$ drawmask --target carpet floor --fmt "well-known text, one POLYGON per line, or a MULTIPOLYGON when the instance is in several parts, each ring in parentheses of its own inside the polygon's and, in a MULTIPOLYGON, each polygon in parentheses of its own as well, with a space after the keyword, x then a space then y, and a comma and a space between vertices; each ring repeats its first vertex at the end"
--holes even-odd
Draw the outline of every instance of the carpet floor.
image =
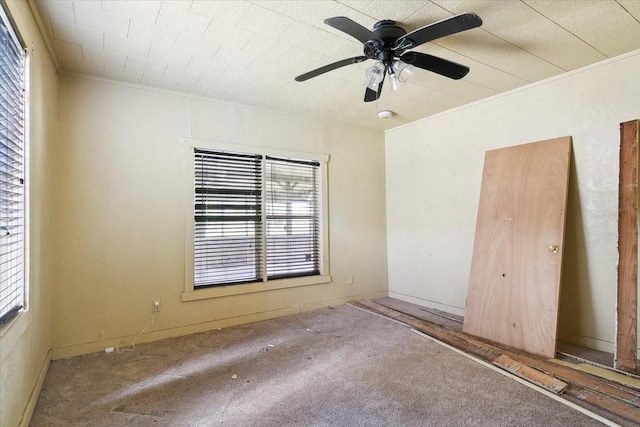
POLYGON ((273 426, 292 425, 315 426, 595 426, 601 424, 595 420, 410 331, 407 327, 345 305, 140 345, 133 352, 93 354, 52 361, 30 426, 273 426))

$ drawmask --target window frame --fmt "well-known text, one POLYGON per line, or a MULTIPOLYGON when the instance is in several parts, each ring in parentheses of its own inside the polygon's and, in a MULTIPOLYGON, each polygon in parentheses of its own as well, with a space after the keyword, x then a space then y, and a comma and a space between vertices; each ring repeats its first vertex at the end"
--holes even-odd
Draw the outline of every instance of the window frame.
POLYGON ((26 44, 15 23, 5 2, 1 2, 0 11, 0 18, 9 30, 10 36, 17 47, 24 52, 22 76, 22 87, 23 91, 21 95, 22 101, 22 149, 23 153, 22 172, 23 185, 22 192, 22 224, 21 273, 22 303, 19 309, 13 308, 1 315, 0 331, 3 335, 20 317, 20 314, 29 311, 29 295, 30 259, 29 252, 30 230, 30 178, 30 132, 29 119, 30 115, 28 99, 30 67, 30 56, 26 44))
POLYGON ((329 156, 325 154, 303 152, 237 144, 225 142, 185 138, 180 142, 183 147, 184 202, 185 260, 183 302, 211 298, 252 293, 278 289, 329 283, 331 279, 329 268, 328 179, 328 168, 329 156), (320 275, 306 276, 266 280, 266 274, 262 282, 222 285, 212 287, 194 288, 194 207, 193 203, 195 175, 195 149, 208 150, 217 150, 227 152, 320 162, 319 193, 320 206, 319 259, 320 275))

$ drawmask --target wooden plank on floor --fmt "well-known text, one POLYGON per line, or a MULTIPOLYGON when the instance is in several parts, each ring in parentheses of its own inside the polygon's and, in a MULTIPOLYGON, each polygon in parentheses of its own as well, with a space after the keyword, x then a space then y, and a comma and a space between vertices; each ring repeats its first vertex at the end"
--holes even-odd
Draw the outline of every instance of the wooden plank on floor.
POLYGON ((570 385, 567 389, 565 393, 575 398, 588 403, 594 406, 633 422, 637 425, 640 425, 640 412, 638 409, 610 396, 600 392, 586 388, 574 385, 570 385))
POLYGON ((436 316, 438 316, 451 321, 461 324, 463 323, 464 319, 462 316, 457 316, 459 315, 452 314, 439 310, 432 308, 428 308, 422 307, 424 308, 420 308, 420 310, 436 316))
POLYGON ((503 354, 494 360, 493 364, 500 367, 517 376, 527 380, 543 388, 553 390, 554 393, 559 394, 563 393, 569 385, 551 376, 547 375, 513 359, 503 354))
POLYGON ((571 147, 571 137, 565 137, 489 151, 485 157, 475 238, 463 329, 467 333, 532 353, 551 358, 555 356, 559 297, 571 147))
POLYGON ((639 129, 638 120, 621 123, 620 133, 619 207, 618 236, 618 247, 619 253, 616 316, 616 334, 614 358, 614 366, 618 369, 628 372, 636 373, 637 324, 637 282, 638 260, 638 218, 637 214, 638 202, 638 159, 639 129))
POLYGON ((604 379, 560 365, 552 363, 538 356, 526 354, 519 350, 506 348, 481 341, 462 332, 456 331, 370 301, 361 301, 350 305, 367 310, 413 327, 417 330, 435 338, 445 343, 491 363, 503 354, 530 367, 568 383, 565 393, 579 400, 636 423, 640 424, 640 393, 622 385, 612 383, 604 379))
POLYGON ((585 363, 575 364, 564 360, 552 359, 550 361, 557 364, 569 367, 572 369, 578 370, 622 385, 634 389, 640 393, 640 379, 625 374, 620 372, 617 372, 610 368, 606 369, 592 364, 585 363))
MULTIPOLYGON (((615 397, 640 409, 640 390, 636 389, 633 384, 620 382, 621 379, 602 378, 595 374, 578 368, 573 365, 569 366, 561 363, 555 359, 549 360, 501 345, 496 345, 484 342, 460 332, 423 320, 423 322, 414 321, 410 325, 426 333, 425 329, 434 330, 442 329, 448 331, 452 334, 464 339, 470 345, 483 346, 488 355, 503 354, 515 360, 567 382, 589 389, 597 390, 615 397)), ((391 309, 384 312, 385 316, 393 316, 399 321, 405 321, 404 317, 398 318, 399 314, 411 315, 398 310, 391 309)), ((367 304, 375 310, 375 305, 367 304)), ((387 309, 384 305, 379 305, 387 309)))
POLYGON ((487 362, 471 355, 455 347, 445 343, 437 339, 414 328, 413 327, 412 331, 434 342, 484 366, 510 378, 549 397, 586 415, 601 422, 605 425, 613 427, 618 427, 620 425, 588 409, 584 406, 579 405, 558 395, 536 386, 529 382, 487 362))
MULTIPOLYGON (((493 361, 488 359, 502 354, 563 381, 608 394, 640 409, 640 390, 635 390, 623 384, 613 384, 607 380, 560 364, 554 363, 543 358, 517 350, 480 341, 464 333, 452 330, 421 319, 413 319, 406 313, 380 305, 382 309, 381 314, 392 317, 396 320, 410 325, 423 332, 430 334, 445 331, 465 342, 467 346, 473 346, 483 348, 484 354, 489 356, 483 360, 493 361)), ((376 305, 363 301, 362 303, 377 311, 376 305)))
POLYGON ((503 353, 515 360, 567 382, 588 389, 607 394, 635 407, 640 411, 640 392, 620 384, 613 384, 609 381, 573 368, 565 365, 558 364, 528 355, 505 349, 502 349, 503 353))

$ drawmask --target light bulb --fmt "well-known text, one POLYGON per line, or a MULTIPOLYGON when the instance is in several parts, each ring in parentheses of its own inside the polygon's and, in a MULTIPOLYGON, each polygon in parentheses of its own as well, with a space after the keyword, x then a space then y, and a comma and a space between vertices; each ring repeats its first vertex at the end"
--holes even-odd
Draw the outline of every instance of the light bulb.
POLYGON ((400 82, 397 76, 398 75, 394 73, 390 73, 389 76, 389 78, 391 90, 395 91, 396 90, 400 87, 400 82))
POLYGON ((383 81, 384 77, 384 65, 380 62, 376 62, 373 66, 367 69, 366 73, 367 83, 367 87, 372 90, 378 92, 379 84, 383 81))

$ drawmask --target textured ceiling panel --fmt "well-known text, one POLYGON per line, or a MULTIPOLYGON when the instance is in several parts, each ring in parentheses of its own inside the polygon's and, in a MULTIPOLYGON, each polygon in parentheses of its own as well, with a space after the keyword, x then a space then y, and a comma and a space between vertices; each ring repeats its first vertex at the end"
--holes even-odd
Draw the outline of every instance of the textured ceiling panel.
POLYGON ((239 1, 202 1, 194 2, 190 9, 194 13, 201 14, 217 20, 224 16, 224 21, 233 25, 237 24, 251 6, 251 2, 238 0, 239 1))
POLYGON ((635 19, 640 21, 640 2, 636 0, 618 0, 618 3, 630 13, 635 19))
POLYGON ((175 90, 177 87, 178 81, 170 80, 166 78, 161 77, 157 77, 153 75, 148 74, 144 74, 141 84, 168 90, 175 90))
POLYGON ((206 43, 210 43, 212 54, 215 54, 218 48, 219 44, 224 44, 229 46, 230 48, 239 49, 243 46, 256 35, 255 33, 223 22, 217 19, 214 19, 202 36, 200 41, 206 43))
POLYGON ((300 0, 296 1, 282 1, 275 9, 275 11, 298 21, 312 26, 322 21, 324 17, 330 15, 331 13, 337 6, 334 2, 328 1, 315 1, 300 0))
POLYGON ((575 35, 567 31, 545 17, 523 25, 502 31, 496 32, 501 38, 547 62, 554 64, 563 70, 570 70, 602 60, 607 57, 575 35), (535 43, 531 43, 531 34, 545 34, 544 38, 535 43))
POLYGON ((362 9, 361 11, 367 15, 375 17, 380 16, 384 16, 384 19, 390 19, 396 21, 404 21, 424 7, 428 2, 416 0, 398 0, 393 2, 387 1, 382 1, 372 2, 362 9))
POLYGON ((300 1, 244 0, 227 1, 193 0, 156 1, 148 0, 28 0, 34 2, 62 73, 80 73, 196 95, 379 129, 395 126, 484 98, 640 48, 640 0, 476 0, 472 1, 436 0, 429 2, 418 0, 304 0, 300 1), (408 82, 397 91, 391 91, 386 81, 379 101, 363 103, 367 70, 374 62, 370 60, 340 68, 301 83, 293 81, 296 76, 329 63, 363 54, 363 46, 358 40, 323 23, 327 17, 345 16, 370 29, 378 21, 385 19, 395 20, 408 32, 463 12, 474 12, 483 19, 483 26, 426 43, 414 49, 471 67, 471 71, 461 80, 454 80, 416 68, 408 82), (377 120, 376 112, 383 108, 392 109, 396 114, 391 120, 377 120))
POLYGON ((130 20, 128 16, 102 9, 100 2, 88 1, 81 1, 79 2, 74 2, 73 7, 75 14, 75 23, 80 27, 89 28, 103 33, 121 37, 127 37, 130 20))
POLYGON ((550 2, 546 1, 538 2, 528 2, 530 5, 538 10, 548 18, 555 21, 564 28, 574 33, 582 31, 625 14, 626 12, 617 2, 609 0, 601 1, 570 1, 550 2))
POLYGON ((118 67, 105 66, 105 77, 110 79, 122 81, 135 84, 141 84, 143 75, 143 73, 134 72, 118 67))
POLYGON ((130 71, 145 74, 145 75, 149 74, 161 77, 165 72, 168 67, 167 65, 163 65, 151 62, 146 60, 142 60, 134 57, 127 57, 127 60, 125 68, 130 71))
POLYGON ((210 17, 185 10, 181 8, 163 4, 158 15, 155 25, 160 28, 165 29, 172 33, 176 32, 183 36, 196 39, 200 38, 208 27, 212 20, 210 17))
POLYGON ((292 24, 294 20, 288 17, 283 15, 256 5, 252 5, 239 21, 238 26, 246 30, 248 30, 264 36, 276 38, 285 31, 288 26, 292 24))
POLYGON ((405 29, 409 32, 431 23, 436 22, 454 15, 455 14, 432 2, 429 2, 424 6, 406 19, 402 21, 405 29))
POLYGON ((126 59, 127 59, 125 55, 112 54, 103 50, 95 49, 86 46, 82 46, 82 55, 83 61, 93 63, 115 67, 125 69, 126 59))
MULTIPOLYGON (((155 24, 163 2, 158 0, 159 1, 146 0, 142 1, 120 0, 109 0, 107 1, 101 2, 101 7, 107 14, 116 14, 125 17, 133 18, 138 21, 150 24, 155 24)), ((59 2, 56 0, 49 1, 37 1, 39 8, 41 4, 50 3, 54 4, 59 2)), ((88 2, 93 0, 85 0, 82 2, 88 2)), ((74 4, 80 2, 76 1, 73 1, 74 4)))
POLYGON ((136 40, 125 37, 116 36, 111 34, 105 33, 104 38, 104 50, 109 53, 135 57, 136 58, 147 58, 151 48, 151 44, 140 42, 136 40))
POLYGON ((145 19, 139 19, 135 15, 130 22, 127 39, 153 46, 161 46, 172 47, 175 43, 179 35, 179 31, 175 28, 163 27, 156 25, 155 22, 151 22, 145 19))
POLYGON ((331 46, 333 43, 328 41, 330 34, 296 21, 291 24, 278 38, 282 43, 283 46, 291 45, 321 54, 325 54, 327 50, 327 46, 331 46))
POLYGON ((619 55, 638 47, 640 40, 640 25, 636 19, 628 14, 623 14, 598 25, 592 26, 584 30, 577 33, 580 38, 608 57, 619 55))
POLYGON ((350 57, 359 56, 363 54, 363 46, 356 40, 351 38, 347 39, 331 34, 327 34, 327 41, 325 47, 321 52, 316 52, 333 59, 338 60, 350 57))
POLYGON ((64 41, 81 45, 102 49, 104 45, 104 33, 90 28, 77 26, 59 21, 50 20, 53 36, 57 40, 64 41))
POLYGON ((152 45, 148 56, 148 60, 155 63, 165 64, 183 68, 185 68, 193 56, 192 52, 173 48, 166 45, 152 45))
POLYGON ((63 63, 63 67, 68 69, 72 63, 80 63, 83 61, 82 54, 82 46, 78 44, 57 40, 53 40, 53 48, 55 49, 58 59, 63 63))
POLYGON ((38 8, 43 15, 49 19, 54 19, 60 22, 75 24, 75 16, 73 4, 74 2, 70 0, 60 0, 58 1, 38 2, 38 8))
POLYGON ((436 0, 432 2, 454 14, 464 13, 470 11, 475 13, 484 18, 490 18, 494 15, 498 14, 517 5, 518 1, 492 0, 468 0, 462 1, 440 0, 436 0))

